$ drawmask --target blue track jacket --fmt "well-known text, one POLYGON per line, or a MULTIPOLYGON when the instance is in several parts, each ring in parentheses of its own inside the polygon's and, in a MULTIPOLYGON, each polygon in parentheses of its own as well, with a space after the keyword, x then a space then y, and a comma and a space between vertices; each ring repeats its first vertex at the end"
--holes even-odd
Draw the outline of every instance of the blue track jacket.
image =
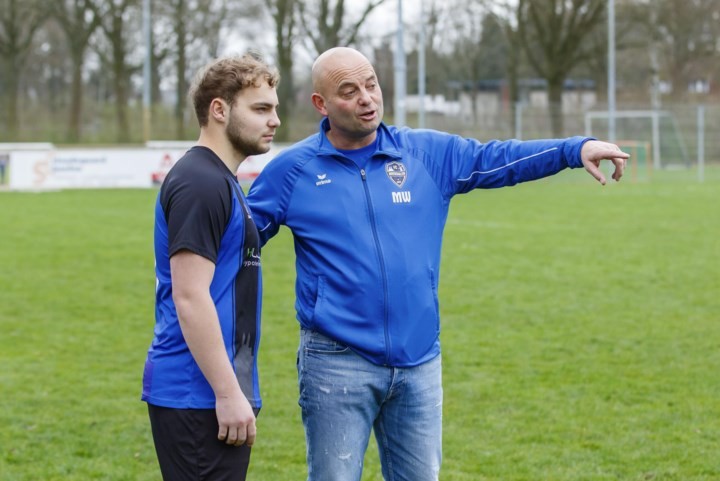
POLYGON ((450 201, 454 195, 478 188, 498 188, 545 177, 564 169, 582 167, 580 149, 588 138, 576 137, 560 140, 482 142, 436 131, 379 125, 376 150, 363 169, 334 148, 325 135, 330 126, 326 118, 322 120, 319 132, 283 151, 266 166, 250 188, 247 199, 263 244, 276 234, 281 225, 286 225, 293 233, 296 256, 296 313, 302 327, 318 331, 351 348, 360 355, 376 364, 400 367, 417 366, 440 354, 438 288, 442 236, 450 201))

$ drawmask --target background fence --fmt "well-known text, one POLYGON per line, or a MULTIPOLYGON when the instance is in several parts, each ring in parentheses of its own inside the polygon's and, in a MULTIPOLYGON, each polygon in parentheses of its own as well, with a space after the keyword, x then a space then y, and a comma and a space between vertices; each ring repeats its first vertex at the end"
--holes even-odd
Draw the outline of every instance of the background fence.
MULTIPOLYGON (((654 111, 646 104, 621 104, 617 110, 615 140, 632 154, 635 180, 690 177, 702 180, 720 180, 720 104, 698 105, 676 103, 663 105, 661 109, 654 111)), ((424 126, 486 141, 511 138, 530 139, 553 137, 548 106, 518 105, 516 111, 499 105, 485 109, 481 106, 474 115, 427 113, 424 126)), ((63 144, 64 111, 47 111, 47 106, 30 107, 31 115, 25 115, 16 142, 51 142, 62 148, 118 146, 114 141, 116 124, 112 107, 107 104, 90 104, 86 108, 87 113, 83 127, 83 146, 63 144)), ((608 139, 608 125, 605 105, 597 104, 587 109, 564 109, 562 136, 591 135, 601 139, 608 139)), ((176 140, 195 141, 197 134, 196 127, 187 128, 185 139, 178 139, 172 120, 172 111, 168 107, 158 106, 153 110, 151 130, 152 140, 176 140)), ((290 130, 292 142, 316 132, 319 117, 309 105, 297 109, 293 118, 284 120, 281 128, 290 130)), ((142 108, 139 103, 128 110, 131 128, 131 145, 145 145, 142 108)), ((418 125, 418 114, 408 113, 407 124, 414 127, 418 125)), ((392 111, 384 116, 387 123, 393 123, 392 111)), ((0 131, 0 142, 9 141, 0 131)))
MULTIPOLYGON (((631 154, 640 156, 641 170, 650 161, 653 170, 678 171, 696 171, 699 167, 707 169, 701 174, 708 178, 715 178, 712 173, 720 167, 720 105, 667 104, 655 112, 647 105, 620 105, 616 112, 616 142, 633 150, 631 154), (655 125, 652 116, 656 115, 655 125)), ((533 139, 553 137, 548 108, 527 106, 520 104, 515 115, 509 110, 500 112, 491 119, 480 116, 476 119, 470 117, 431 115, 426 117, 426 127, 449 131, 483 140, 512 138, 533 139)), ((606 105, 595 105, 592 109, 564 111, 562 136, 591 135, 603 140, 609 139, 606 105)), ((638 178, 647 178, 649 174, 637 171, 638 178)))

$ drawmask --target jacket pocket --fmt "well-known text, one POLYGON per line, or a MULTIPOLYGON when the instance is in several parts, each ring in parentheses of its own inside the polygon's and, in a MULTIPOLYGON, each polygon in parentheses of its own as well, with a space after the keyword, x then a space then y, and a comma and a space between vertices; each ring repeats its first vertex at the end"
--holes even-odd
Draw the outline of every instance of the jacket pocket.
POLYGON ((301 289, 298 296, 296 308, 300 318, 301 323, 304 327, 312 329, 315 325, 316 313, 321 305, 325 289, 326 281, 324 276, 318 276, 316 277, 311 277, 306 281, 301 283, 301 289))

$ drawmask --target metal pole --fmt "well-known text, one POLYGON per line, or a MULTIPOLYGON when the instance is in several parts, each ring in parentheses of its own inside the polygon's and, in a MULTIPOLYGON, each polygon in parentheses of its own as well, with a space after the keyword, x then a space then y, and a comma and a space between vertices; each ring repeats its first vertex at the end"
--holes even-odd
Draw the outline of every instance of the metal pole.
POLYGON ((656 110, 652 112, 652 138, 653 160, 653 167, 655 170, 659 170, 661 166, 660 136, 660 112, 656 110))
POLYGON ((418 95, 419 99, 418 114, 418 124, 419 128, 425 128, 425 105, 426 85, 425 72, 426 74, 425 53, 425 40, 426 42, 425 28, 424 1, 420 0, 420 27, 419 42, 418 65, 418 95))
POLYGON ((515 138, 522 141, 522 116, 523 104, 520 100, 515 103, 515 138))
POLYGON ((144 42, 146 50, 143 68, 143 116, 144 138, 146 142, 150 140, 151 134, 151 113, 150 109, 151 99, 151 62, 152 52, 151 29, 151 11, 150 4, 151 0, 143 0, 143 28, 144 42))
POLYGON ((615 122, 616 100, 615 95, 616 91, 615 80, 616 75, 615 68, 615 7, 614 0, 608 0, 608 93, 608 140, 613 143, 616 139, 616 126, 615 122))
POLYGON ((405 113, 406 105, 406 60, 403 40, 404 39, 402 5, 402 0, 398 0, 397 16, 398 24, 396 39, 396 47, 394 55, 394 64, 395 68, 394 83, 395 88, 394 123, 398 126, 406 126, 406 117, 405 113))
POLYGON ((650 43, 650 66, 652 74, 651 81, 651 105, 653 110, 659 110, 661 106, 660 89, 660 81, 659 70, 660 70, 658 54, 659 48, 659 43, 657 31, 657 5, 652 3, 650 12, 651 26, 653 33, 650 43))
POLYGON ((698 156, 697 160, 698 164, 698 182, 704 182, 705 150, 705 143, 704 139, 705 129, 705 105, 700 105, 697 110, 698 146, 697 145, 698 152, 698 156))

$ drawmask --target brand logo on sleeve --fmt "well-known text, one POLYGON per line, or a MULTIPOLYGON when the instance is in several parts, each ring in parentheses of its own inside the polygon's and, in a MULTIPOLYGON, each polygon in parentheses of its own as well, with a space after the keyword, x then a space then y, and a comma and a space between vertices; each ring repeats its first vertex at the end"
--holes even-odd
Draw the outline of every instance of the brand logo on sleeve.
POLYGON ((385 169, 387 175, 390 180, 399 188, 403 186, 407 178, 407 171, 405 165, 397 161, 393 161, 386 164, 385 169))

